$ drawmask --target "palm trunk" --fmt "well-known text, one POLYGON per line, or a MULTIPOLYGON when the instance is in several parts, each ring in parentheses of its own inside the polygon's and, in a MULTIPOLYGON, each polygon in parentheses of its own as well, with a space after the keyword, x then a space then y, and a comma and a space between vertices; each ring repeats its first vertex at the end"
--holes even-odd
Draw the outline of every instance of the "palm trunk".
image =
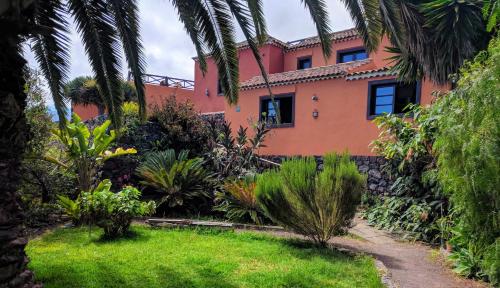
POLYGON ((22 154, 28 138, 28 129, 24 113, 24 109, 26 105, 26 96, 24 92, 24 80, 23 69, 26 63, 21 54, 21 43, 25 28, 25 22, 33 13, 27 9, 18 13, 1 13, 0 18, 0 65, 0 287, 33 287, 33 274, 27 268, 28 259, 24 251, 27 240, 24 235, 23 214, 18 203, 17 187, 20 176, 20 165, 22 154))

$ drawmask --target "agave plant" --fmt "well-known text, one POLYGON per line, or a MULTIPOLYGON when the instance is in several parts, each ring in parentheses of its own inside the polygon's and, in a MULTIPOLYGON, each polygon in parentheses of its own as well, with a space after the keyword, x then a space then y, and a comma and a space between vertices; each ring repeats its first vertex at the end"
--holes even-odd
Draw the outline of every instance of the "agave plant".
POLYGON ((202 197, 208 197, 208 193, 205 189, 206 185, 212 180, 212 174, 202 167, 204 162, 202 158, 188 158, 188 151, 183 150, 176 156, 175 150, 170 149, 165 151, 153 152, 146 156, 146 160, 138 167, 137 172, 144 180, 140 182, 145 185, 153 188, 162 194, 159 205, 166 204, 170 207, 181 206, 189 200, 202 197))
POLYGON ((108 159, 119 156, 129 154, 134 154, 138 151, 132 148, 126 149, 118 148, 113 151, 108 150, 116 136, 114 130, 111 130, 108 135, 107 130, 111 124, 110 120, 105 121, 102 125, 95 127, 91 134, 85 123, 83 123, 77 114, 73 114, 71 122, 67 123, 65 129, 57 129, 53 130, 53 134, 58 137, 65 148, 65 154, 70 161, 69 165, 59 159, 46 155, 45 159, 51 162, 67 168, 74 169, 76 172, 80 191, 90 191, 93 187, 93 182, 96 177, 97 169, 108 159))

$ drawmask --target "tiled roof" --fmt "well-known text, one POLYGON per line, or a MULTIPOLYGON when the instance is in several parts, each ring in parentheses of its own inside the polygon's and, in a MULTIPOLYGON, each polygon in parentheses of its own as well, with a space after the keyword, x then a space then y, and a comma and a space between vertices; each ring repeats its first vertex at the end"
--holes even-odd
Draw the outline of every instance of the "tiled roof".
MULTIPOLYGON (((276 38, 269 35, 268 34, 266 41, 265 40, 264 45, 267 44, 274 45, 278 47, 285 48, 287 47, 287 43, 284 42, 276 38)), ((247 41, 243 41, 236 44, 238 49, 242 49, 250 47, 249 46, 247 41)))
MULTIPOLYGON (((371 62, 371 58, 363 60, 346 63, 311 68, 307 69, 290 71, 280 73, 270 74, 268 75, 270 86, 277 86, 308 82, 337 78, 345 76, 352 70, 356 68, 367 64, 371 62)), ((265 87, 265 82, 262 76, 256 76, 246 81, 245 81, 240 84, 240 89, 245 90, 260 88, 265 87)))
POLYGON ((375 77, 392 76, 396 75, 398 74, 390 70, 390 67, 383 67, 381 68, 369 69, 361 70, 357 69, 356 71, 352 71, 346 75, 346 80, 348 81, 366 79, 375 77))
MULTIPOLYGON (((293 51, 298 49, 303 48, 314 46, 320 44, 320 39, 317 35, 313 37, 311 37, 294 41, 288 42, 286 47, 286 51, 293 51)), ((331 36, 332 41, 340 41, 348 39, 358 38, 359 34, 355 28, 344 30, 332 33, 331 36)))

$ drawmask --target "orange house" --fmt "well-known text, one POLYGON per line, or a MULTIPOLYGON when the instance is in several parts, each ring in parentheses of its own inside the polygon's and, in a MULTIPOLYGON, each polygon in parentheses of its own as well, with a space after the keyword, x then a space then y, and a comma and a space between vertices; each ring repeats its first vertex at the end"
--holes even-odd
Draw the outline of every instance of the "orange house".
MULTIPOLYGON (((212 58, 207 58, 208 71, 203 75, 195 57, 194 82, 185 80, 152 75, 146 75, 146 100, 149 105, 156 105, 171 95, 176 95, 178 101, 191 101, 200 114, 223 113, 226 120, 230 122, 234 132, 240 125, 249 127, 249 121, 264 120, 270 122, 271 131, 266 141, 266 146, 258 152, 263 155, 320 155, 332 151, 342 152, 347 150, 351 155, 362 156, 374 156, 368 144, 379 135, 379 130, 372 121, 374 117, 383 113, 401 113, 409 103, 430 104, 432 99, 431 93, 436 90, 447 90, 449 87, 439 87, 428 81, 423 80, 411 85, 397 82, 396 75, 389 71, 390 64, 387 58, 392 56, 382 48, 389 45, 387 38, 382 40, 381 47, 376 51, 369 54, 363 46, 363 42, 354 28, 332 33, 332 55, 328 58, 324 58, 318 36, 289 42, 284 42, 269 36, 260 49, 262 60, 269 77, 271 89, 280 112, 281 120, 279 126, 276 122, 276 113, 257 63, 246 42, 239 43, 240 94, 238 104, 232 106, 226 103, 219 85, 217 68, 212 58)), ((73 106, 73 110, 86 119, 97 115, 97 108, 89 106, 85 107, 73 106)))
POLYGON ((384 51, 383 46, 389 46, 388 39, 383 39, 381 46, 376 52, 368 53, 364 47, 362 40, 354 28, 333 33, 332 52, 331 57, 324 59, 318 36, 286 43, 270 37, 260 49, 264 65, 268 73, 272 92, 280 112, 281 124, 276 124, 276 112, 270 99, 268 90, 250 50, 244 42, 239 45, 240 85, 239 103, 232 106, 226 103, 217 88, 217 69, 212 59, 208 59, 208 71, 203 78, 197 63, 195 65, 195 99, 205 97, 206 107, 224 111, 226 120, 231 123, 234 132, 239 125, 248 126, 250 121, 263 120, 270 122, 272 129, 266 141, 266 146, 258 152, 263 155, 321 155, 331 151, 343 152, 347 150, 351 155, 364 156, 374 155, 369 146, 370 142, 378 136, 379 130, 372 121, 374 117, 383 113, 401 113, 410 102, 426 105, 431 103, 433 91, 448 88, 439 87, 428 81, 423 80, 411 85, 397 82, 394 74, 389 71, 388 53, 384 51))

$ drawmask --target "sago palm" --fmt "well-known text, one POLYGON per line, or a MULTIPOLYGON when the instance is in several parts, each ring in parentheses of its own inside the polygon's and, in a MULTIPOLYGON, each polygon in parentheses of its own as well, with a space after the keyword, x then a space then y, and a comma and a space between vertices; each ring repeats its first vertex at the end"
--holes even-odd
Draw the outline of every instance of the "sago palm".
MULTIPOLYGON (((22 53, 23 44, 29 41, 48 84, 61 122, 66 120, 66 100, 63 93, 63 85, 67 78, 69 55, 67 30, 69 15, 75 20, 77 30, 80 35, 101 93, 105 98, 105 106, 114 125, 119 126, 121 115, 120 73, 121 69, 119 47, 123 47, 128 65, 133 74, 142 117, 145 117, 145 102, 142 78, 144 67, 139 31, 136 0, 9 0, 0 2, 0 48, 2 52, 0 56, 0 179, 0 253, 0 284, 9 287, 29 286, 33 278, 26 266, 27 262, 24 251, 25 241, 21 238, 23 217, 19 207, 16 192, 20 172, 19 168, 23 150, 29 137, 24 110, 26 103, 24 72, 26 61, 22 53)), ((226 97, 230 103, 235 103, 238 98, 238 61, 233 16, 243 33, 264 73, 264 69, 258 51, 258 44, 263 42, 266 32, 261 0, 171 0, 196 48, 203 71, 207 68, 205 56, 209 54, 215 58, 226 97)), ((325 55, 330 55, 329 28, 325 0, 301 0, 309 10, 322 41, 325 55)))

